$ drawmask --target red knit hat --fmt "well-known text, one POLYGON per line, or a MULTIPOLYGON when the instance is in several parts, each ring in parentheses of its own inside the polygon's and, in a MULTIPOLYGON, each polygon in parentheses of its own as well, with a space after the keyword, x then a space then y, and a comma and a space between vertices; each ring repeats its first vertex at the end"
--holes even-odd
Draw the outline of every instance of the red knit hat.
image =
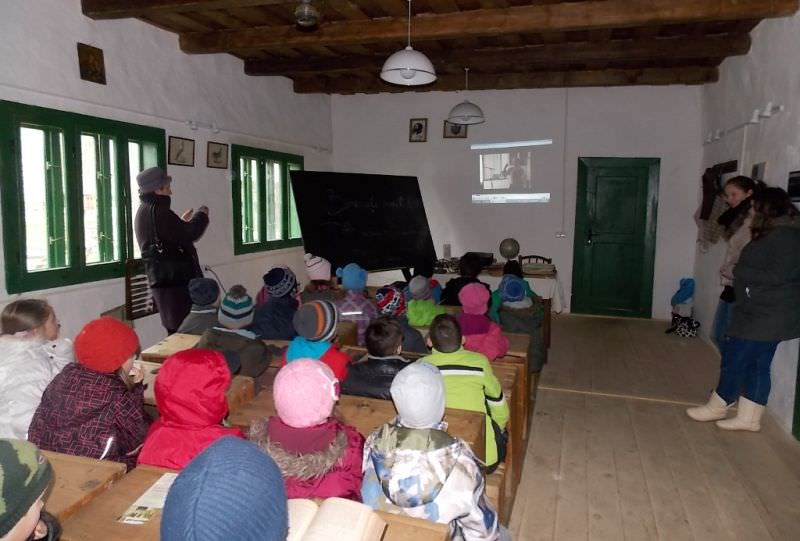
POLYGON ((74 352, 76 361, 92 370, 103 373, 111 373, 119 368, 136 353, 139 343, 136 333, 127 325, 111 317, 102 317, 86 324, 77 336, 74 343, 74 352))

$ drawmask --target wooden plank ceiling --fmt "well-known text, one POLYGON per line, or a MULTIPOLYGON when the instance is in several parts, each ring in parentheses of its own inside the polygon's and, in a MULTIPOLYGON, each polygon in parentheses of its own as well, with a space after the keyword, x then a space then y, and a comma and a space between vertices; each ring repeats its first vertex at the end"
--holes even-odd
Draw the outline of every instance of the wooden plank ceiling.
POLYGON ((189 54, 229 53, 244 60, 244 72, 253 76, 285 76, 293 80, 295 92, 341 94, 413 91, 450 91, 464 88, 463 68, 470 67, 470 89, 494 89, 634 85, 701 84, 718 80, 718 65, 728 56, 746 54, 750 47, 750 31, 761 19, 791 15, 799 8, 796 0, 413 0, 412 45, 432 60, 439 79, 424 87, 400 87, 383 82, 378 75, 385 58, 406 45, 407 0, 312 0, 323 18, 314 31, 300 31, 295 24, 294 10, 300 0, 82 0, 83 14, 94 19, 137 18, 179 35, 180 49, 189 54))

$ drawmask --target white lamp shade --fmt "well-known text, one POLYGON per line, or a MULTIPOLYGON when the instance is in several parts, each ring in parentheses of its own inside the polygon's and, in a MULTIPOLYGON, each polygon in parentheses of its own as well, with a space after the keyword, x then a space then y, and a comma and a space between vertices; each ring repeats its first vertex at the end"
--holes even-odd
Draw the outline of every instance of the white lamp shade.
POLYGON ((485 122, 485 118, 483 113, 479 106, 467 100, 466 100, 452 108, 447 119, 451 124, 468 125, 477 124, 485 122))
POLYGON ((434 67, 429 59, 422 53, 415 50, 409 45, 404 49, 396 52, 389 57, 384 64, 380 76, 385 81, 394 84, 408 86, 415 86, 428 84, 433 82, 437 79, 434 67))

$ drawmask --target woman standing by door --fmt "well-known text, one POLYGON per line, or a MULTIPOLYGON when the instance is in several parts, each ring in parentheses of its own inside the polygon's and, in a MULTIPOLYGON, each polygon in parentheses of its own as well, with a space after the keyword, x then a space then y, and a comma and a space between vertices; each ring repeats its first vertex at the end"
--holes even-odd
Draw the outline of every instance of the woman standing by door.
POLYGON ((191 301, 188 291, 188 283, 192 278, 203 277, 194 243, 202 236, 209 223, 208 208, 202 205, 197 211, 188 210, 180 217, 170 209, 172 191, 171 186, 172 178, 158 167, 152 167, 141 172, 137 177, 141 203, 135 217, 134 228, 145 264, 153 296, 161 317, 162 324, 170 335, 175 332, 191 309, 191 301))
POLYGON ((733 272, 736 303, 722 350, 722 364, 717 388, 706 405, 687 409, 687 413, 693 420, 704 421, 717 420, 717 426, 727 430, 760 431, 760 421, 771 390, 770 366, 778 344, 782 341, 800 337, 800 218, 787 193, 781 188, 767 188, 754 194, 750 213, 752 241, 743 249, 733 272), (725 420, 727 409, 738 401, 738 412, 735 418, 725 420))

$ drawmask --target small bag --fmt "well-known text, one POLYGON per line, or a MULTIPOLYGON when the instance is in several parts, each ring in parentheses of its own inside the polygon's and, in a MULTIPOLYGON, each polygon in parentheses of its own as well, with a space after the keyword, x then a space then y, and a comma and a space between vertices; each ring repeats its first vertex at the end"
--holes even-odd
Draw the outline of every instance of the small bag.
POLYGON ((697 337, 697 330, 700 326, 700 323, 691 317, 681 317, 681 319, 677 326, 675 330, 675 334, 682 337, 697 337))
POLYGON ((196 276, 195 263, 191 255, 181 246, 162 243, 158 236, 155 217, 155 205, 151 210, 151 216, 154 234, 154 242, 142 251, 142 255, 149 284, 151 288, 163 288, 187 285, 190 280, 196 276))

